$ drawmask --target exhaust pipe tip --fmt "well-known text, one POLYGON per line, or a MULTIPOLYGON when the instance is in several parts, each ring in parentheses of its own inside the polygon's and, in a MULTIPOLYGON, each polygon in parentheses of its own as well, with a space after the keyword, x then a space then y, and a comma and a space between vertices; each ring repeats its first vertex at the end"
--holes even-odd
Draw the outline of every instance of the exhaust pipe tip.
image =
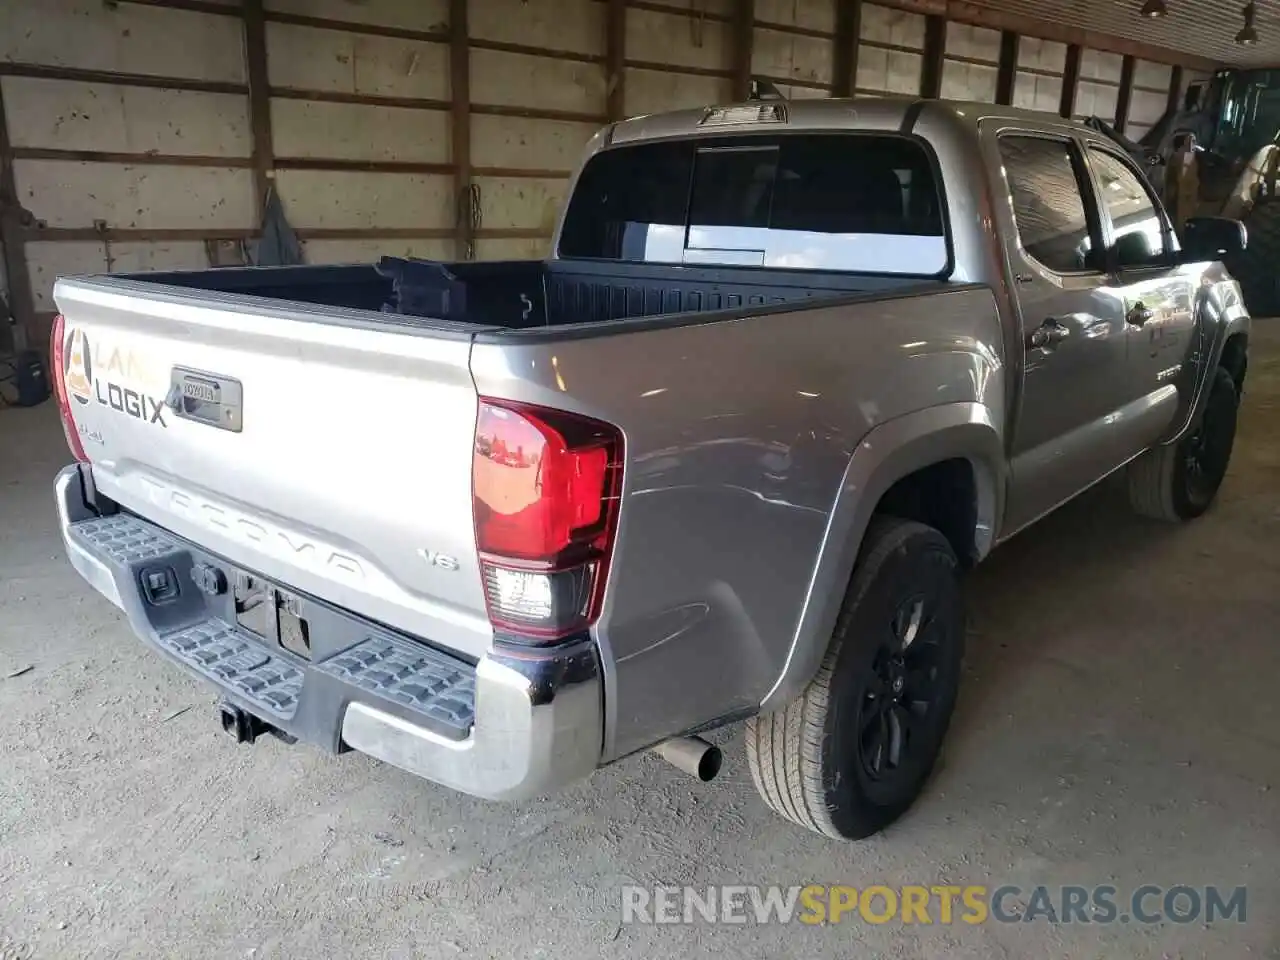
POLYGON ((723 761, 723 754, 719 747, 699 737, 677 737, 665 741, 653 748, 655 753, 664 760, 684 772, 704 783, 713 780, 720 772, 723 761))

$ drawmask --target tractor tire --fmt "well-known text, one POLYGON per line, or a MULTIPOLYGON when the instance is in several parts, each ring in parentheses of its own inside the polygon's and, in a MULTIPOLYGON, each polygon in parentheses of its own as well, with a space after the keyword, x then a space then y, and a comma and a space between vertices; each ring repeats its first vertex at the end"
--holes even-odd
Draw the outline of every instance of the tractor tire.
POLYGON ((1246 216, 1244 222, 1248 234, 1246 249, 1227 262, 1227 266, 1240 285, 1246 307, 1253 317, 1280 316, 1280 199, 1256 204, 1246 216))

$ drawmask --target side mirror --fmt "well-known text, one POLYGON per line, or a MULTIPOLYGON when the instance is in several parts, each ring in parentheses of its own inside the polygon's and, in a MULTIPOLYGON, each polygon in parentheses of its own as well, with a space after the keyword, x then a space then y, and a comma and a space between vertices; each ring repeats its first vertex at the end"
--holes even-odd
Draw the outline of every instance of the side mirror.
POLYGON ((1220 259, 1243 251, 1247 245, 1247 230, 1241 221, 1222 217, 1194 217, 1186 220, 1182 231, 1183 259, 1191 261, 1220 259))
POLYGON ((1153 252, 1151 239, 1141 230, 1134 230, 1115 238, 1113 252, 1115 263, 1118 268, 1139 267, 1152 264, 1158 258, 1158 253, 1153 252))

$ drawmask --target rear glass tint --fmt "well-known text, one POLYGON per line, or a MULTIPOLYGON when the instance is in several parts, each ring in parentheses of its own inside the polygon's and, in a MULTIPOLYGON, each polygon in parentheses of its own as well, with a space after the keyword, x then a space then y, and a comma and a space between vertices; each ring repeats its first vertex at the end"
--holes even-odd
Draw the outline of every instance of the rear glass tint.
POLYGON ((941 199, 932 165, 920 143, 904 137, 838 134, 808 134, 777 137, 719 138, 641 144, 604 151, 587 162, 570 202, 558 250, 561 257, 667 263, 716 264, 925 275, 936 275, 947 269, 948 255, 941 199))

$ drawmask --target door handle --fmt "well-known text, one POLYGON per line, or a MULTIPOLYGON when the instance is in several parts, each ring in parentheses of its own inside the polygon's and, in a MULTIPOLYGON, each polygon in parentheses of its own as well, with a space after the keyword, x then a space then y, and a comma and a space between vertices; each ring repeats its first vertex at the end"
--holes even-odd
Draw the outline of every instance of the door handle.
POLYGON ((1047 319, 1029 335, 1027 340, 1029 348, 1049 348, 1056 345, 1070 335, 1070 328, 1053 317, 1047 319))
POLYGON ((1133 305, 1126 314, 1126 322, 1132 326, 1141 327, 1154 318, 1155 311, 1147 307, 1140 301, 1133 305))

